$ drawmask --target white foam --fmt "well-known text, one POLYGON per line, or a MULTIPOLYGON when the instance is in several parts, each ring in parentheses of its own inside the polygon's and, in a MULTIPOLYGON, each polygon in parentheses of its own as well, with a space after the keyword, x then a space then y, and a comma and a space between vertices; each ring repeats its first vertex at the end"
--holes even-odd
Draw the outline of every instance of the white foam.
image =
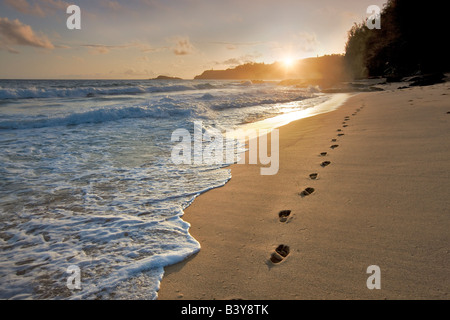
POLYGON ((94 96, 117 95, 131 95, 147 93, 159 93, 195 90, 208 88, 212 88, 215 86, 205 84, 196 86, 186 85, 173 85, 159 86, 145 85, 103 88, 101 87, 64 88, 42 88, 38 87, 18 88, 0 88, 0 99, 22 99, 45 98, 96 97, 94 96))
MULTIPOLYGON (((242 85, 230 82, 193 82, 189 81, 156 83, 116 81, 23 82, 11 83, 3 81, 0 97, 0 148, 0 215, 3 224, 0 233, 1 254, 0 265, 0 298, 10 299, 39 298, 84 299, 105 298, 140 298, 155 299, 165 266, 182 260, 200 250, 200 245, 189 233, 189 224, 182 220, 183 211, 199 194, 223 185, 231 178, 231 172, 221 164, 175 166, 170 161, 172 131, 182 127, 194 132, 194 120, 202 121, 201 130, 239 128, 246 119, 259 119, 287 113, 292 114, 321 104, 332 96, 317 95, 316 90, 276 86, 272 84, 242 85), (71 291, 66 288, 67 268, 70 264, 79 266, 83 274, 81 291, 71 291), (86 96, 90 91, 95 95, 136 94, 113 99, 98 99, 86 96), (21 97, 33 97, 39 99, 17 99, 21 97)), ((329 109, 316 106, 315 113, 329 109)))
POLYGON ((29 117, 19 120, 0 120, 0 129, 23 129, 75 125, 91 123, 99 123, 111 121, 115 121, 125 119, 152 118, 167 118, 180 115, 185 116, 189 116, 193 110, 185 110, 177 108, 173 105, 166 106, 142 106, 120 107, 108 107, 80 112, 72 113, 65 116, 55 117, 47 117, 43 116, 29 117))

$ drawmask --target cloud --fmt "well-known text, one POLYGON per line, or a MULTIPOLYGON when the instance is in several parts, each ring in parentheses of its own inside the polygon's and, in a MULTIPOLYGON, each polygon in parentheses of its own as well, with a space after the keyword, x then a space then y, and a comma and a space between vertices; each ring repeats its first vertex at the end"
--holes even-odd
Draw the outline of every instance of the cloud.
POLYGON ((111 46, 99 44, 85 44, 80 46, 85 47, 89 49, 89 53, 92 54, 106 54, 110 52, 110 49, 115 48, 117 48, 117 46, 111 46))
POLYGON ((318 42, 316 35, 313 33, 301 32, 295 35, 296 45, 302 51, 307 52, 311 52, 316 50, 319 45, 319 40, 318 42))
POLYGON ((24 14, 42 17, 55 14, 56 12, 61 11, 65 12, 65 10, 70 4, 61 0, 34 0, 28 1, 30 0, 5 0, 4 3, 13 8, 19 12, 24 14))
POLYGON ((190 54, 194 52, 195 48, 191 43, 188 37, 177 37, 170 40, 170 41, 174 43, 174 46, 172 48, 172 52, 176 55, 186 55, 190 54))
MULTIPOLYGON (((126 49, 134 47, 142 47, 143 45, 144 44, 134 43, 129 43, 131 44, 115 45, 94 44, 84 44, 80 46, 85 47, 89 49, 89 53, 92 54, 106 54, 110 52, 111 50, 122 49, 126 49)), ((143 50, 145 49, 140 49, 143 50)))
POLYGON ((73 48, 67 45, 59 44, 60 45, 55 45, 55 48, 62 49, 69 49, 73 48))
POLYGON ((255 62, 258 58, 262 57, 262 54, 258 53, 253 53, 255 54, 249 54, 243 55, 239 57, 235 58, 231 58, 221 62, 216 62, 216 65, 222 65, 235 66, 248 63, 255 62))
MULTIPOLYGON (((10 53, 14 54, 18 54, 21 53, 17 50, 8 46, 5 46, 4 49, 5 49, 10 53)), ((0 46, 0 50, 2 47, 3 46, 0 46)))
POLYGON ((12 21, 7 18, 0 18, 0 47, 7 48, 8 51, 15 53, 18 51, 9 47, 11 45, 29 46, 39 48, 50 49, 54 49, 55 47, 45 35, 41 34, 39 35, 34 32, 30 26, 22 23, 17 19, 12 21))
POLYGON ((41 7, 36 3, 32 5, 26 0, 4 0, 5 4, 24 14, 42 17, 46 16, 45 15, 45 14, 41 7))
POLYGON ((123 12, 124 8, 120 3, 116 1, 102 0, 101 3, 102 6, 112 11, 117 12, 123 12))
POLYGON ((235 50, 239 47, 250 46, 255 46, 265 44, 265 42, 257 41, 259 42, 235 42, 215 41, 208 41, 204 43, 216 45, 224 45, 227 50, 235 50))
POLYGON ((128 43, 120 45, 115 45, 93 44, 82 44, 81 46, 89 49, 89 54, 108 54, 112 50, 126 49, 133 48, 137 48, 140 52, 148 53, 160 51, 165 49, 167 47, 152 47, 146 43, 136 41, 134 42, 128 43))
POLYGON ((291 34, 285 39, 281 41, 275 41, 270 43, 270 47, 272 54, 275 58, 277 60, 283 59, 283 57, 289 56, 293 58, 298 58, 305 55, 309 55, 313 52, 317 52, 320 46, 320 42, 319 42, 315 33, 310 33, 302 31, 297 33, 291 34))
POLYGON ((232 58, 228 59, 222 62, 216 62, 216 64, 225 65, 237 65, 241 64, 241 60, 237 58, 232 58))

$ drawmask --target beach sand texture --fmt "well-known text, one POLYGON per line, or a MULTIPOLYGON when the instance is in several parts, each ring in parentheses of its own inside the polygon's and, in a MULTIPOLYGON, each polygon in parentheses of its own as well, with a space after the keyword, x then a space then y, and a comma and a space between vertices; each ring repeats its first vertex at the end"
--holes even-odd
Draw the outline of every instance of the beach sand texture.
POLYGON ((202 244, 200 252, 181 263, 167 267, 159 292, 159 299, 369 299, 449 299, 450 283, 450 199, 448 195, 450 190, 450 87, 449 82, 432 86, 359 94, 351 98, 336 111, 296 121, 280 128, 280 168, 277 175, 261 176, 259 165, 231 165, 232 178, 225 186, 202 194, 185 211, 184 219, 191 224, 190 233, 202 244), (368 290, 366 283, 368 278, 367 267, 378 265, 381 271, 381 289, 368 290))

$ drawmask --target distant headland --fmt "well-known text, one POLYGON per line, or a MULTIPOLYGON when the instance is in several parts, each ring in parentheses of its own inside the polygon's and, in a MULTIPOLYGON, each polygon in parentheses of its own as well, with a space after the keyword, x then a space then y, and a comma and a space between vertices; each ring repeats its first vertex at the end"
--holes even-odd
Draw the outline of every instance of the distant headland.
POLYGON ((158 76, 158 77, 150 79, 148 80, 184 80, 181 78, 177 77, 173 77, 161 75, 158 76))
POLYGON ((275 62, 271 64, 259 63, 248 63, 224 70, 210 70, 204 71, 201 75, 197 75, 194 79, 209 79, 232 80, 248 80, 257 79, 261 81, 274 80, 302 79, 311 84, 323 84, 327 82, 333 83, 339 81, 347 80, 345 66, 344 55, 338 54, 302 59, 294 62, 292 66, 287 67, 281 62, 275 62))

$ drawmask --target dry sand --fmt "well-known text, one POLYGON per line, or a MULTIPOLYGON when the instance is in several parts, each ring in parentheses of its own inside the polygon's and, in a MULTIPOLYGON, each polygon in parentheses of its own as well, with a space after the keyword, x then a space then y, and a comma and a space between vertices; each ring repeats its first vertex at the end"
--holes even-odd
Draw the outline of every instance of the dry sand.
POLYGON ((450 113, 450 83, 431 86, 358 94, 350 99, 336 111, 296 121, 280 128, 280 170, 275 176, 262 176, 257 165, 231 165, 232 179, 225 186, 201 194, 185 212, 184 219, 191 224, 190 233, 202 244, 200 252, 183 262, 166 268, 159 293, 159 299, 251 299, 256 300, 279 299, 448 299, 450 288, 450 113), (366 283, 369 276, 366 272, 369 265, 378 265, 381 270, 381 289, 368 290, 366 283), (276 265, 268 260, 280 244, 290 246, 289 255, 276 265), (278 215, 281 210, 292 210, 286 221, 281 223, 278 215), (312 194, 303 197, 298 194, 307 187, 315 188, 312 194), (309 178, 310 173, 318 173, 316 181, 309 178), (330 165, 321 168, 322 161, 330 161, 330 165), (320 152, 327 152, 327 156, 320 156, 320 152))

